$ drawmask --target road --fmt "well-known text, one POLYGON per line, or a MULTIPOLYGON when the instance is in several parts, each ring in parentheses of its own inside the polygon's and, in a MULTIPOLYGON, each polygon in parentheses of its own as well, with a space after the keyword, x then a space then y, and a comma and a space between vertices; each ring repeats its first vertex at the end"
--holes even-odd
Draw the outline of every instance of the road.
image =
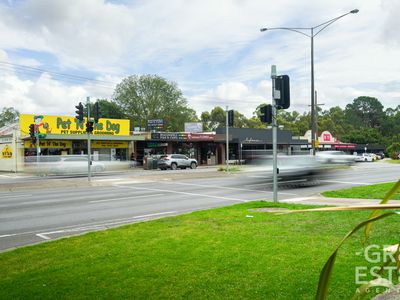
MULTIPOLYGON (((46 185, 41 188, 0 192, 0 251, 68 236, 161 217, 176 215, 193 211, 222 206, 260 199, 272 200, 272 186, 265 181, 265 171, 256 170, 223 175, 211 169, 197 169, 199 170, 161 171, 131 173, 116 174, 92 178, 94 186, 78 185, 71 187, 53 187, 60 179, 46 179, 46 185)), ((400 165, 381 162, 377 163, 360 163, 348 169, 339 170, 334 178, 323 180, 320 185, 297 188, 285 186, 279 188, 279 201, 297 202, 302 203, 310 197, 317 195, 322 191, 382 182, 395 181, 399 179, 400 165)), ((7 179, 4 173, 0 179, 0 184, 4 177, 7 183, 28 180, 11 176, 7 179)), ((85 177, 73 179, 81 183, 86 181, 85 177)), ((31 183, 38 179, 28 177, 31 183)))

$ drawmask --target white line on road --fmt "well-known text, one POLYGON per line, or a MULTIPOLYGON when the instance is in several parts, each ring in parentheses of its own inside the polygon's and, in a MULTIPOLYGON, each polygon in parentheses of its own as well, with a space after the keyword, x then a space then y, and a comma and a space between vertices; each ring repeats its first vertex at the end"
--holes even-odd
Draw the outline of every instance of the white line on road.
POLYGON ((134 196, 126 197, 116 198, 100 200, 89 201, 89 203, 96 203, 107 202, 123 200, 129 199, 134 200, 140 198, 145 198, 149 197, 162 196, 166 194, 152 194, 150 195, 134 196))
MULTIPOLYGON (((221 186, 209 185, 196 184, 177 182, 172 183, 174 184, 183 185, 194 186, 210 188, 224 189, 231 190, 247 191, 263 193, 267 192, 268 193, 272 193, 272 191, 265 191, 252 189, 238 188, 221 186)), ((285 193, 281 193, 279 194, 295 195, 297 194, 285 193)), ((245 186, 249 186, 251 185, 247 185, 245 186)), ((263 183, 264 185, 266 184, 264 183, 263 183)), ((259 185, 258 183, 257 185, 259 185)))
MULTIPOLYGON (((169 214, 174 214, 179 213, 176 211, 173 211, 169 212, 165 212, 152 214, 137 216, 129 217, 125 218, 111 219, 106 221, 100 222, 95 222, 65 226, 61 227, 57 227, 47 230, 66 230, 70 228, 77 228, 75 227, 81 228, 85 226, 94 226, 92 227, 101 226, 112 224, 116 224, 129 223, 129 222, 137 219, 160 215, 169 214)), ((0 236, 0 237, 17 236, 33 234, 37 235, 35 234, 40 233, 39 229, 34 231, 20 232, 21 233, 11 234, 7 234, 0 236)))
POLYGON ((47 240, 48 240, 52 239, 44 234, 37 234, 35 235, 41 238, 47 240))
POLYGON ((16 234, 6 234, 4 235, 0 235, 0 238, 8 237, 18 235, 16 234))
POLYGON ((226 197, 218 196, 203 194, 192 193, 179 191, 166 190, 162 189, 146 188, 142 187, 138 187, 126 186, 116 184, 113 186, 119 186, 124 188, 142 190, 146 190, 171 193, 186 195, 193 196, 198 196, 211 198, 220 199, 226 200, 243 202, 247 202, 247 200, 240 199, 236 198, 226 197))
POLYGON ((25 197, 29 197, 34 195, 32 194, 22 194, 14 195, 16 194, 11 194, 3 195, 5 194, 0 194, 1 197, 8 198, 12 198, 25 197))
POLYGON ((313 199, 315 199, 315 197, 298 197, 296 198, 289 198, 281 200, 283 202, 299 202, 308 200, 313 199))
POLYGON ((71 232, 75 232, 92 230, 105 229, 109 226, 117 225, 119 224, 128 223, 131 221, 139 219, 146 219, 150 217, 158 216, 177 213, 177 211, 171 211, 167 212, 164 212, 144 215, 136 216, 130 218, 122 221, 118 221, 102 223, 94 224, 89 226, 64 229, 53 231, 39 233, 35 235, 43 239, 47 240, 52 239, 48 236, 54 234, 59 234, 71 232))
POLYGON ((334 183, 348 184, 353 185, 370 185, 375 183, 366 183, 354 182, 342 181, 326 180, 321 180, 321 182, 334 183))

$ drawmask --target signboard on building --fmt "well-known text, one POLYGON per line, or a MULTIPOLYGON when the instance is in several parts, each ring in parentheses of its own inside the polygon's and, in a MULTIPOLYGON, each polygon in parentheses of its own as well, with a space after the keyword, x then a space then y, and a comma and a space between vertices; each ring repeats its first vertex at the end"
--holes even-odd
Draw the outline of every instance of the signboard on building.
POLYGON ((104 148, 108 149, 113 148, 128 148, 128 142, 126 141, 101 141, 95 140, 91 142, 91 144, 92 148, 96 149, 97 148, 104 148))
POLYGON ((4 158, 12 158, 13 154, 12 149, 12 147, 7 144, 5 145, 4 145, 1 151, 1 157, 4 158))
POLYGON ((149 119, 151 120, 147 120, 147 126, 150 132, 151 131, 163 131, 164 129, 164 120, 162 119, 149 119))
POLYGON ((183 141, 187 140, 187 134, 185 133, 181 133, 165 132, 162 133, 153 133, 151 134, 151 138, 152 140, 171 141, 183 141))
MULTIPOLYGON (((41 134, 50 134, 75 135, 86 134, 86 118, 81 122, 73 117, 69 116, 56 116, 44 115, 22 114, 20 116, 20 128, 22 136, 29 134, 29 124, 35 124, 41 134)), ((112 119, 100 118, 98 123, 94 123, 94 129, 92 134, 97 135, 129 136, 130 132, 130 121, 121 119, 112 119)))
POLYGON ((214 141, 215 138, 215 134, 199 133, 190 133, 187 135, 187 139, 190 141, 214 141))
MULTIPOLYGON (((68 149, 72 147, 72 141, 60 140, 40 140, 39 142, 40 144, 40 148, 59 149, 68 149)), ((34 144, 32 144, 30 140, 25 140, 24 143, 24 147, 27 148, 34 148, 36 147, 36 143, 34 144)))
POLYGON ((184 130, 185 132, 194 133, 199 133, 203 132, 203 124, 200 122, 186 122, 188 123, 184 123, 184 130))

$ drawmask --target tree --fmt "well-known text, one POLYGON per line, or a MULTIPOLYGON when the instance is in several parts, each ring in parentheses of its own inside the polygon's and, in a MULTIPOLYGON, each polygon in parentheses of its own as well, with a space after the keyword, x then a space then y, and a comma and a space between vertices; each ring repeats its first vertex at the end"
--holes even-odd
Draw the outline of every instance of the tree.
POLYGON ((346 119, 347 123, 351 124, 356 128, 376 128, 380 126, 384 116, 383 109, 383 105, 379 101, 379 100, 373 97, 363 96, 353 99, 353 103, 346 105, 345 112, 346 119))
MULTIPOLYGON (((98 99, 97 101, 99 104, 100 117, 103 118, 119 119, 123 119, 127 117, 126 116, 122 111, 120 107, 116 102, 107 100, 108 99, 98 99)), ((94 105, 93 101, 90 105, 91 116, 93 117, 94 105)), ((84 110, 84 116, 87 116, 87 109, 85 105, 84 110)))
POLYGON ((206 127, 207 131, 215 131, 216 128, 221 127, 225 127, 226 121, 226 111, 222 108, 219 106, 217 106, 212 109, 210 113, 206 111, 201 114, 201 120, 203 123, 205 129, 206 127))
POLYGON ((19 117, 19 112, 12 107, 3 107, 2 111, 0 114, 0 127, 2 127, 8 124, 13 123, 17 121, 19 117))
POLYGON ((165 123, 165 130, 170 131, 183 131, 185 122, 198 121, 195 111, 187 106, 187 102, 182 93, 175 83, 169 82, 165 79, 156 75, 146 75, 138 76, 134 75, 123 79, 121 83, 116 86, 113 97, 114 102, 119 106, 121 110, 131 121, 131 127, 146 127, 148 119, 163 119, 165 123))

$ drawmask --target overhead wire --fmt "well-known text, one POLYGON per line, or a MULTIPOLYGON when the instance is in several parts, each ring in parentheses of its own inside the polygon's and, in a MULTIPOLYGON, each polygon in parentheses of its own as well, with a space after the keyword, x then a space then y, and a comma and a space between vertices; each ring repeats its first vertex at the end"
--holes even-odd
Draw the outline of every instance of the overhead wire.
POLYGON ((40 68, 17 64, 8 62, 0 61, 0 69, 8 71, 13 71, 20 72, 24 73, 28 75, 33 75, 46 73, 54 76, 54 78, 60 81, 73 82, 77 83, 84 82, 88 84, 109 89, 114 89, 118 83, 109 81, 95 79, 78 75, 69 74, 57 72, 52 71, 40 68))

